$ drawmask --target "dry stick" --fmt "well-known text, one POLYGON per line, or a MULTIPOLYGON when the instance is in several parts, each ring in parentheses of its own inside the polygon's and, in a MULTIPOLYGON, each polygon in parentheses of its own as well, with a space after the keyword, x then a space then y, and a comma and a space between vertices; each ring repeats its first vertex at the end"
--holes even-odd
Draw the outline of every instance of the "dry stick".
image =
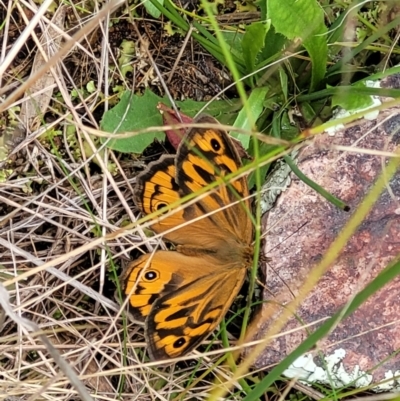
MULTIPOLYGON (((65 31, 61 28, 54 24, 52 20, 48 19, 46 16, 42 16, 42 21, 45 23, 59 35, 60 35, 63 40, 67 41, 71 39, 71 35, 70 35, 65 31)), ((22 6, 28 10, 32 11, 33 15, 37 12, 37 8, 32 6, 30 2, 26 2, 25 0, 19 0, 19 2, 22 6)), ((81 44, 82 43, 77 42, 76 45, 79 50, 85 54, 89 56, 91 56, 91 54, 86 47, 81 44)))
MULTIPOLYGON (((223 129, 224 130, 230 131, 234 129, 237 132, 245 134, 249 134, 249 130, 244 128, 234 127, 230 125, 218 123, 196 123, 180 123, 164 125, 162 127, 158 126, 153 126, 138 130, 132 131, 126 131, 114 134, 113 135, 113 139, 129 138, 140 134, 157 131, 161 128, 165 131, 168 130, 173 130, 185 128, 206 128, 219 130, 223 129)), ((293 143, 282 139, 264 135, 264 134, 257 132, 253 132, 252 134, 265 143, 273 145, 278 145, 288 147, 293 145, 293 143)), ((95 129, 91 127, 82 124, 81 128, 85 130, 91 134, 101 138, 110 138, 110 133, 95 129)))
MULTIPOLYGON (((118 4, 124 2, 121 0, 116 0, 109 3, 100 11, 96 18, 91 21, 87 24, 70 39, 60 51, 50 58, 48 62, 33 76, 11 95, 9 97, 4 103, 0 105, 0 110, 3 110, 7 107, 23 92, 31 85, 33 81, 37 79, 46 71, 58 62, 58 61, 63 55, 67 53, 70 48, 85 35, 97 26, 97 22, 108 13, 111 9, 115 8, 118 4)), ((103 240, 96 240, 91 245, 100 244, 103 240)), ((57 270, 51 267, 51 273, 57 275, 57 270)), ((106 173, 108 171, 103 165, 103 169, 106 173)), ((88 140, 89 144, 93 145, 90 140, 88 140)), ((79 118, 75 115, 76 118, 79 122, 79 118)), ((46 263, 45 266, 52 266, 46 263)), ((119 191, 115 188, 114 188, 117 192, 119 191)), ((39 267, 38 270, 42 270, 39 267)))
MULTIPOLYGON (((123 195, 114 180, 103 158, 97 157, 97 160, 104 174, 105 178, 110 184, 120 200, 128 210, 129 208, 123 195)), ((87 143, 89 145, 94 156, 98 156, 101 151, 107 146, 107 141, 99 148, 97 148, 92 139, 85 129, 82 129, 82 132, 87 143)), ((78 116, 70 98, 64 88, 59 88, 64 98, 66 104, 69 108, 75 120, 81 126, 79 116, 78 116)), ((99 281, 104 282, 105 271, 104 264, 105 258, 102 257, 101 260, 103 262, 101 266, 100 276, 104 278, 99 281)), ((146 238, 145 237, 144 233, 140 227, 137 228, 142 238, 146 238)), ((103 228, 103 237, 101 238, 106 238, 105 232, 103 228)), ((106 213, 102 215, 106 218, 106 214, 106 213)), ((135 221, 135 219, 131 217, 132 220, 135 221)), ((148 242, 145 246, 149 246, 148 242)), ((125 112, 128 113, 129 109, 125 112)), ((104 202, 105 205, 107 202, 104 202)))
MULTIPOLYGON (((40 125, 40 121, 48 109, 53 91, 54 83, 58 81, 56 71, 53 67, 42 75, 40 79, 33 83, 32 87, 27 91, 26 95, 28 99, 22 103, 21 110, 19 117, 20 121, 14 134, 14 141, 18 137, 22 139, 24 136, 25 126, 28 131, 40 125), (39 96, 35 92, 44 90, 43 94, 39 96)), ((35 56, 32 68, 32 74, 39 69, 41 65, 48 61, 48 57, 56 51, 55 47, 60 45, 61 41, 61 37, 52 37, 52 35, 56 36, 54 31, 50 26, 42 27, 43 33, 39 39, 33 30, 32 37, 38 50, 35 56)), ((55 13, 52 20, 55 25, 63 26, 66 13, 66 7, 59 7, 55 13)), ((16 5, 26 25, 29 25, 29 20, 21 6, 17 3, 16 5)))
MULTIPOLYGON (((108 12, 124 2, 121 0, 116 0, 110 2, 99 12, 97 16, 88 23, 69 40, 62 49, 49 59, 47 63, 13 93, 8 98, 4 103, 0 105, 0 110, 4 110, 17 98, 23 93, 38 79, 49 69, 55 65, 61 57, 67 53, 81 38, 97 26, 98 21, 104 17, 108 12)), ((39 11, 35 16, 14 45, 5 61, 0 66, 0 76, 3 74, 9 64, 14 57, 16 53, 23 44, 28 36, 31 29, 36 25, 40 18, 46 11, 52 0, 46 0, 42 5, 39 11)), ((70 278, 52 267, 48 269, 52 274, 64 280, 70 280, 70 278)), ((103 301, 110 307, 115 309, 115 304, 110 305, 109 302, 105 297, 103 301)), ((81 285, 78 281, 76 285, 81 285)), ((81 287, 82 292, 86 292, 81 287)), ((93 294, 87 294, 93 297, 93 294)), ((119 310, 118 306, 115 310, 119 310)), ((98 297, 95 293, 95 298, 98 297)))
MULTIPOLYGON (((12 1, 9 1, 8 4, 7 14, 6 19, 6 23, 4 27, 3 26, 3 31, 4 33, 2 46, 1 47, 0 62, 1 64, 4 59, 7 51, 7 43, 8 35, 10 27, 10 23, 12 7, 12 1)), ((3 88, 2 77, 0 74, 0 87, 3 88)), ((0 95, 1 97, 2 93, 0 90, 0 95)), ((14 83, 18 84, 20 83, 16 82, 14 83)))
MULTIPOLYGON (((106 143, 104 143, 98 150, 89 135, 84 132, 82 133, 93 154, 97 159, 104 174, 104 180, 109 181, 117 195, 121 199, 123 198, 122 194, 112 177, 112 176, 107 167, 107 163, 101 157, 99 153, 102 149, 105 149, 106 143)), ((65 85, 60 86, 60 91, 64 99, 66 105, 69 109, 75 121, 79 121, 79 117, 68 92, 65 85)), ((104 288, 105 266, 105 250, 101 249, 100 280, 100 287, 99 292, 102 293, 104 288)), ((103 210, 102 210, 100 205, 93 199, 93 203, 98 213, 102 218, 105 221, 108 215, 104 212, 104 208, 108 205, 106 201, 103 202, 103 210)), ((83 176, 81 180, 83 186, 90 185, 90 181, 86 185, 83 176)), ((104 237, 106 228, 102 225, 101 227, 102 231, 102 235, 104 237)), ((96 301, 95 308, 97 311, 99 305, 96 301)), ((92 191, 85 191, 90 195, 92 191)), ((76 175, 80 175, 79 170, 76 175)), ((84 101, 83 102, 86 108, 86 105, 84 101)), ((85 162, 87 166, 87 159, 85 162)), ((83 156, 84 152, 82 152, 83 156)))
MULTIPOLYGON (((89 243, 76 248, 71 251, 66 255, 61 255, 48 262, 42 264, 35 268, 33 268, 26 272, 18 276, 4 282, 4 285, 7 286, 15 282, 29 277, 56 265, 63 262, 69 258, 76 256, 103 243, 105 241, 109 240, 116 239, 123 236, 128 232, 128 228, 120 228, 104 237, 98 238, 93 240, 89 243)), ((53 185, 45 191, 45 193, 49 192, 54 189, 55 185, 53 185)), ((130 229, 136 227, 137 223, 135 222, 130 225, 130 229)), ((58 184, 59 184, 67 179, 65 176, 58 184)), ((25 253, 24 254, 28 255, 29 259, 33 257, 29 254, 25 253)), ((9 243, 5 242, 6 246, 9 247, 9 243)), ((54 272, 52 269, 51 271, 52 275, 54 272)), ((164 216, 168 217, 168 213, 164 216)), ((147 226, 151 224, 148 222, 147 226)), ((0 240, 0 244, 2 243, 0 240)))
POLYGON ((331 149, 349 153, 357 153, 376 156, 395 158, 399 158, 400 156, 399 154, 387 151, 382 151, 374 149, 359 148, 355 148, 351 146, 333 145, 329 148, 331 149))
MULTIPOLYGON (((42 340, 46 345, 50 353, 53 357, 55 361, 57 361, 60 367, 70 379, 71 381, 77 389, 80 394, 82 399, 87 400, 91 400, 90 396, 86 393, 85 389, 79 381, 78 378, 72 373, 71 375, 71 370, 69 366, 65 364, 64 359, 60 358, 59 354, 52 349, 51 345, 46 337, 42 337, 42 340)), ((57 276, 63 276, 60 272, 55 269, 52 273, 57 276)), ((30 330, 35 330, 37 329, 35 325, 31 324, 30 326, 30 330)), ((12 319, 13 317, 8 309, 8 314, 12 319)), ((21 319, 19 325, 21 328, 23 322, 21 319)), ((65 276, 64 280, 65 282, 65 277, 68 281, 68 276, 65 276)), ((5 310, 7 305, 3 304, 5 310)), ((44 72, 44 67, 40 71, 44 72)), ((29 327, 29 322, 25 322, 29 327)), ((8 300, 4 299, 2 300, 6 302, 8 300)), ((52 63, 49 62, 47 66, 52 63)), ((25 85, 27 86, 30 81, 25 85)), ((79 33, 82 34, 82 31, 79 33)), ((7 100, 10 101, 10 98, 7 100)), ((14 92, 14 96, 16 95, 14 92)), ((3 103, 3 107, 5 106, 3 103)), ((53 270, 52 268, 49 270, 53 270)))
MULTIPOLYGON (((2 192, 0 188, 0 201, 7 205, 11 206, 17 210, 17 213, 25 212, 41 219, 66 231, 67 232, 75 235, 79 238, 85 241, 89 241, 89 238, 84 236, 83 234, 77 233, 73 230, 67 227, 55 222, 41 213, 36 211, 29 208, 25 205, 21 205, 18 203, 6 197, 1 195, 2 192)), ((95 216, 91 216, 81 214, 78 216, 81 221, 105 226, 106 227, 111 230, 120 228, 105 221, 99 219, 95 216)), ((30 204, 39 207, 56 212, 56 213, 60 213, 59 208, 52 205, 47 204, 40 200, 31 200, 30 204)), ((75 212, 71 212, 67 210, 63 210, 61 214, 65 217, 73 218, 77 218, 77 214, 75 212)), ((9 221, 14 215, 13 215, 6 221, 9 221)), ((3 225, 4 224, 0 224, 0 230, 3 225)), ((5 216, 8 217, 9 215, 5 216)))
MULTIPOLYGON (((135 218, 130 210, 124 197, 119 189, 107 167, 108 154, 107 149, 107 141, 98 148, 96 146, 93 142, 91 137, 87 134, 85 130, 82 130, 84 136, 87 143, 90 147, 92 152, 97 158, 97 160, 104 174, 103 181, 103 188, 107 188, 107 182, 110 182, 110 184, 113 188, 120 201, 128 212, 132 221, 135 221, 135 218), (100 157, 100 153, 104 148, 104 158, 100 157)), ((66 104, 70 110, 75 120, 79 122, 77 126, 80 126, 80 118, 77 114, 68 92, 64 86, 60 89, 66 104)), ((101 293, 104 287, 105 267, 106 253, 105 249, 101 249, 100 286, 99 293, 101 293)), ((98 208, 98 213, 103 216, 105 220, 107 216, 107 205, 106 198, 107 194, 104 189, 103 194, 104 194, 103 209, 98 208)), ((106 230, 104 226, 102 226, 102 235, 106 236, 106 230)), ((140 228, 139 232, 144 239, 146 237, 140 228)), ((85 107, 89 115, 90 111, 86 108, 86 104, 82 98, 84 107, 85 107)), ((94 309, 97 310, 98 306, 97 302, 94 309)), ((128 109, 125 111, 126 115, 129 111, 128 109)), ((122 117, 121 122, 124 121, 122 117)))
MULTIPOLYGON (((84 136, 88 144, 91 148, 92 153, 96 156, 99 164, 104 173, 103 188, 107 181, 109 181, 115 192, 129 214, 132 221, 136 220, 129 208, 125 199, 115 182, 110 172, 108 171, 106 159, 100 158, 99 153, 104 149, 105 158, 107 155, 107 147, 106 149, 107 142, 103 143, 98 150, 91 138, 83 128, 79 117, 76 112, 73 104, 68 93, 63 86, 60 89, 66 104, 69 108, 78 126, 80 126, 84 136)), ((105 250, 102 248, 101 255, 100 282, 100 293, 104 287, 105 265, 104 266, 105 259, 105 250)), ((102 213, 105 219, 107 215, 106 210, 107 202, 103 202, 104 207, 101 213, 100 209, 98 214, 102 213)), ((142 238, 146 238, 141 228, 138 227, 138 231, 142 238)), ((105 228, 102 226, 102 233, 105 237, 105 228)), ((128 109, 125 111, 126 115, 129 111, 128 109)), ((85 103, 82 104, 86 107, 85 103)), ((89 113, 88 108, 87 111, 89 113)))
POLYGON ((182 56, 188 42, 191 36, 191 34, 193 30, 193 26, 191 25, 190 24, 190 28, 188 31, 184 41, 177 58, 169 74, 169 76, 166 82, 166 84, 169 84, 170 83, 173 76, 176 68, 181 59, 182 56))
MULTIPOLYGON (((109 69, 107 53, 106 49, 109 42, 109 32, 108 28, 109 24, 109 14, 107 14, 104 25, 99 29, 104 30, 102 45, 102 62, 105 68, 100 68, 100 74, 104 73, 105 79, 105 89, 106 87, 105 100, 108 99, 108 74, 109 69)), ((103 246, 101 250, 100 260, 99 289, 99 293, 103 293, 106 272, 105 268, 107 256, 106 254, 106 250, 103 246)), ((104 173, 102 183, 102 196, 101 200, 103 201, 102 216, 104 220, 106 220, 108 208, 107 195, 107 185, 109 177, 104 173)), ((109 152, 107 146, 104 149, 104 159, 101 161, 107 169, 109 157, 109 152)), ((106 227, 102 226, 101 229, 102 236, 106 235, 106 227)), ((98 310, 100 305, 97 301, 94 308, 95 314, 98 310)), ((117 192, 117 196, 124 201, 125 200, 121 192, 117 192)), ((108 100, 106 100, 105 113, 108 109, 108 100)), ((97 87, 100 87, 101 82, 99 82, 97 87)), ((102 158, 100 154, 98 158, 102 158)), ((126 208, 130 211, 130 207, 126 208)), ((110 329, 111 331, 111 324, 110 329)))

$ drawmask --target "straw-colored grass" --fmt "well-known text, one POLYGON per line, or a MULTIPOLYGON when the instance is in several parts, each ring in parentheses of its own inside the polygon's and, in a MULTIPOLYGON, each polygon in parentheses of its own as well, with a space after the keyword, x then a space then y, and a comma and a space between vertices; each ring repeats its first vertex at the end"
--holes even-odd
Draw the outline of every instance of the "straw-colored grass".
MULTIPOLYGON (((111 38, 124 37, 126 24, 122 23, 122 34, 110 32, 110 18, 106 11, 111 11, 116 3, 107 4, 102 10, 84 10, 85 4, 61 5, 50 13, 44 13, 51 2, 46 1, 38 8, 32 3, 16 1, 1 5, 0 12, 4 19, 0 40, 3 46, 0 70, 2 96, 8 100, 0 106, 6 131, 2 143, 4 153, 11 152, 10 158, 1 161, 5 178, 0 185, 0 235, 1 275, 8 291, 1 294, 3 308, 0 347, 0 400, 70 400, 97 399, 101 400, 128 399, 206 399, 211 385, 226 381, 231 375, 231 369, 213 365, 221 353, 203 357, 196 367, 192 357, 183 358, 182 362, 159 368, 159 364, 146 362, 143 328, 126 320, 113 296, 121 266, 139 254, 133 250, 145 238, 142 231, 120 233, 119 229, 137 217, 132 194, 136 168, 143 164, 131 156, 118 155, 106 149, 95 160, 89 149, 98 146, 82 127, 87 125, 99 128, 99 111, 116 102, 110 90, 111 82, 119 82, 127 88, 137 85, 121 73, 111 38), (81 91, 92 80, 96 89, 89 94, 81 91)), ((180 69, 165 55, 163 61, 164 74, 167 78, 173 66, 178 74, 180 69)), ((137 67, 149 70, 157 66, 148 61, 137 67)), ((237 383, 229 391, 233 399, 240 390, 237 383)), ((146 239, 147 247, 158 246, 159 240, 146 239)), ((119 10, 121 21, 129 16, 119 10)), ((184 86, 173 88, 184 91, 184 86)))
MULTIPOLYGON (((226 360, 221 340, 216 340, 208 353, 204 351, 212 338, 192 354, 166 365, 148 361, 142 326, 130 320, 114 295, 121 269, 143 249, 164 246, 157 237, 147 238, 142 227, 127 230, 123 229, 140 217, 133 201, 133 188, 137 171, 142 169, 145 158, 114 152, 103 146, 95 135, 104 112, 117 103, 121 92, 126 89, 142 89, 147 86, 163 96, 166 87, 175 99, 192 97, 202 101, 225 96, 216 77, 229 81, 225 69, 213 59, 189 35, 183 36, 177 45, 168 41, 169 26, 143 18, 137 8, 127 11, 125 2, 117 0, 101 4, 87 2, 54 6, 52 0, 45 0, 40 5, 22 0, 0 2, 0 131, 0 278, 0 401, 51 400, 195 400, 208 399, 212 393, 228 399, 241 400, 250 386, 259 382, 258 371, 249 371, 252 360, 246 360, 238 371, 232 356, 226 360), (195 69, 190 71, 180 64, 181 60, 200 55, 210 67, 210 79, 195 69), (136 61, 131 64, 121 56, 118 46, 123 38, 135 42, 136 61)), ((306 400, 323 398, 322 391, 306 388, 294 380, 285 383, 277 381, 269 387, 268 400, 283 400, 293 396, 306 400)), ((317 272, 299 294, 301 302, 331 262, 328 255, 317 272)), ((153 160, 163 151, 162 145, 155 145, 147 154, 153 160)), ((338 253, 345 244, 339 243, 334 251, 338 253)), ((292 57, 290 51, 281 59, 292 57)))

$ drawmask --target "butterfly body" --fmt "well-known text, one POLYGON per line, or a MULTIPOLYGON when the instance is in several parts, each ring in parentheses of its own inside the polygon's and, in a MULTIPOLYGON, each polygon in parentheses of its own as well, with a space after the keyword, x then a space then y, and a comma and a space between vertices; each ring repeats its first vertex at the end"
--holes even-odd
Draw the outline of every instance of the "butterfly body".
MULTIPOLYGON (((176 246, 176 251, 160 251, 142 256, 128 266, 121 279, 124 293, 129 299, 130 310, 137 319, 145 322, 145 333, 151 359, 158 360, 171 358, 186 354, 202 342, 217 326, 234 300, 244 281, 247 269, 252 266, 253 250, 252 246, 253 228, 250 216, 250 204, 246 179, 242 177, 226 182, 226 176, 237 171, 241 165, 239 156, 228 134, 222 130, 191 128, 184 137, 176 156, 163 156, 159 161, 150 163, 147 169, 138 176, 135 191, 135 202, 143 213, 148 214, 172 204, 193 193, 200 193, 198 200, 190 199, 172 213, 162 215, 152 223, 151 228, 176 246), (204 188, 216 182, 216 186, 205 194, 204 188)), ((200 116, 195 122, 216 124, 216 120, 207 116, 200 116)))

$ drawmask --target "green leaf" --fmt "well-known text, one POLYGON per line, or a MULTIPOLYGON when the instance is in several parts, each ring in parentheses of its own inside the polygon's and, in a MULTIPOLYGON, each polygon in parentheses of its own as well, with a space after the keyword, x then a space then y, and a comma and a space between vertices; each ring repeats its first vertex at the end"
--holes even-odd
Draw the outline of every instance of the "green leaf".
MULTIPOLYGON (((326 65, 327 61, 328 51, 326 40, 326 36, 314 36, 304 41, 304 46, 307 50, 311 59, 312 63, 312 75, 310 88, 310 92, 313 91, 324 77, 326 72, 326 65)), ((324 33, 327 31, 324 29, 324 33)))
MULTIPOLYGON (((214 101, 210 104, 207 102, 201 102, 188 99, 184 101, 180 101, 176 102, 179 109, 183 113, 191 117, 195 116, 201 110, 206 106, 205 112, 210 115, 217 118, 221 122, 219 117, 223 114, 237 114, 241 107, 241 103, 239 99, 233 99, 228 101, 224 100, 218 100, 214 101)), ((159 99, 162 101, 169 104, 165 99, 159 99)))
MULTIPOLYGON (((248 100, 248 103, 251 114, 249 116, 248 110, 244 108, 240 111, 238 116, 234 124, 235 127, 251 131, 253 127, 252 127, 251 123, 255 124, 257 120, 263 111, 264 107, 263 106, 265 98, 269 90, 269 87, 261 87, 253 90, 248 100)), ((231 135, 236 138, 242 143, 243 147, 247 150, 249 147, 251 136, 242 133, 238 133, 232 132, 231 135)))
MULTIPOLYGON (((144 6, 146 10, 153 18, 157 19, 160 17, 161 13, 161 11, 154 5, 153 5, 151 1, 147 0, 141 0, 142 5, 144 6)), ((152 1, 156 1, 161 5, 165 4, 164 3, 164 0, 154 0, 152 1)))
POLYGON ((257 56, 264 47, 265 42, 265 38, 270 26, 270 20, 266 23, 262 22, 255 22, 250 25, 246 27, 246 31, 243 37, 242 42, 242 48, 243 56, 248 73, 254 72, 257 59, 257 56))
POLYGON ((340 90, 340 86, 338 93, 332 97, 332 107, 336 106, 340 106, 344 109, 348 111, 353 111, 362 109, 366 108, 370 106, 374 103, 371 96, 359 93, 356 88, 363 88, 367 87, 365 83, 361 81, 351 86, 355 89, 340 90))
POLYGON ((256 5, 260 8, 260 12, 261 14, 260 19, 261 21, 265 21, 267 18, 267 8, 266 1, 264 0, 257 0, 256 2, 255 0, 255 5, 256 5))
MULTIPOLYGON (((135 95, 129 91, 122 93, 120 102, 113 108, 104 114, 101 124, 101 128, 111 134, 106 146, 111 149, 126 153, 140 153, 156 139, 163 140, 166 136, 162 131, 148 132, 124 138, 112 139, 112 133, 137 131, 152 126, 162 126, 163 123, 161 114, 157 108, 158 103, 162 102, 168 106, 171 106, 169 101, 154 94, 150 90, 146 89, 145 93, 141 96, 135 95)), ((205 112, 219 119, 220 123, 232 123, 234 117, 241 106, 239 99, 230 101, 218 100, 207 106, 205 112)), ((176 102, 183 114, 193 117, 208 104, 205 102, 198 102, 191 100, 176 102)), ((106 142, 107 138, 101 138, 102 143, 106 142)))
POLYGON ((118 64, 121 70, 122 75, 125 77, 128 72, 133 72, 132 60, 135 54, 135 45, 133 41, 124 39, 123 40, 120 46, 120 56, 118 59, 118 64))
MULTIPOLYGON (((121 100, 115 107, 104 114, 101 124, 103 130, 111 133, 126 132, 143 129, 152 126, 162 125, 162 116, 157 108, 157 104, 161 99, 150 91, 147 88, 143 96, 134 95, 130 92, 126 92, 122 95, 121 100)), ((121 152, 132 153, 142 153, 145 148, 153 142, 156 137, 159 140, 163 140, 165 136, 164 132, 158 131, 153 132, 148 132, 125 138, 115 139, 110 139, 106 145, 110 148, 121 152)), ((106 142, 107 138, 102 138, 102 143, 106 142)))
POLYGON ((243 56, 242 47, 242 43, 244 35, 243 33, 236 31, 224 31, 223 30, 222 35, 232 54, 237 57, 238 60, 244 61, 243 56))
POLYGON ((283 68, 279 68, 279 74, 280 82, 285 103, 289 102, 288 101, 288 78, 286 73, 284 69, 283 68))
POLYGON ((90 81, 86 84, 86 89, 88 92, 89 93, 94 93, 96 91, 96 87, 94 81, 92 80, 90 81))
POLYGON ((302 40, 304 46, 307 50, 311 59, 312 65, 312 73, 310 91, 313 91, 317 85, 323 78, 326 72, 327 52, 328 52, 326 35, 327 29, 324 23, 324 16, 323 11, 316 0, 268 0, 267 4, 268 16, 271 20, 274 27, 277 32, 282 34, 291 40, 302 40))
MULTIPOLYGON (((282 50, 284 45, 287 40, 282 34, 276 32, 275 28, 271 25, 266 35, 265 40, 265 45, 258 57, 258 63, 261 66, 265 65, 265 60, 272 60, 278 58, 280 53, 282 50)), ((256 69, 260 67, 257 64, 256 69)))

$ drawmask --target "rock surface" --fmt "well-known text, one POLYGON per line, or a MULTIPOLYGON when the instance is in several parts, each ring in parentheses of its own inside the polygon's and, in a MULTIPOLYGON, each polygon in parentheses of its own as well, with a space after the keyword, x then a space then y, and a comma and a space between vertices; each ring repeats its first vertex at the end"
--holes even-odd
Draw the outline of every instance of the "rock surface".
MULTIPOLYGON (((266 302, 252 325, 258 339, 263 337, 270 325, 280 314, 284 305, 291 301, 333 241, 362 201, 388 161, 387 157, 370 154, 335 150, 333 145, 337 145, 389 152, 394 152, 400 142, 400 109, 389 109, 380 113, 376 121, 364 120, 331 136, 325 134, 317 136, 310 145, 300 151, 297 165, 305 174, 351 207, 350 213, 340 210, 328 202, 293 175, 291 185, 279 198, 276 205, 263 219, 263 231, 266 235, 264 253, 270 260, 265 266, 265 283, 264 300, 273 302, 266 302), (266 322, 265 317, 271 313, 274 317, 266 322)), ((400 254, 400 172, 388 184, 386 189, 356 232, 351 238, 334 263, 307 297, 297 312, 286 325, 281 335, 268 346, 256 361, 256 367, 266 367, 278 363, 308 337, 307 331, 313 331, 348 302, 400 254)), ((313 351, 297 362, 304 370, 295 372, 287 370, 288 375, 299 375, 306 379, 324 381, 339 386, 351 383, 357 386, 376 383, 400 373, 400 355, 396 355, 400 348, 400 276, 369 299, 352 315, 339 323, 332 333, 318 344, 318 351, 313 351), (317 371, 327 380, 321 379, 317 371)), ((390 388, 396 387, 397 383, 391 380, 390 388)))

